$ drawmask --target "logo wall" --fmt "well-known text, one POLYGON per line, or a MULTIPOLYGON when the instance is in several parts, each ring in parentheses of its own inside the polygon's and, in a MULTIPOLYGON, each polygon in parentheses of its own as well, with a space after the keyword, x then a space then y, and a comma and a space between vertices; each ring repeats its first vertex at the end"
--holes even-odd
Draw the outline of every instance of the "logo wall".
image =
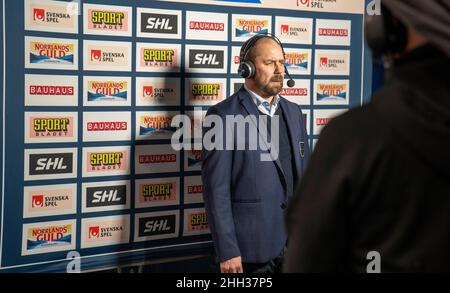
POLYGON ((314 104, 319 105, 349 105, 349 80, 314 80, 314 104))
POLYGON ((321 19, 316 19, 316 32, 315 39, 317 45, 333 45, 350 46, 351 42, 351 20, 321 19))
POLYGON ((264 34, 271 33, 271 15, 265 15, 261 16, 257 15, 248 15, 232 14, 232 41, 244 41, 257 34, 264 34))
POLYGON ((130 146, 118 146, 116 147, 97 147, 83 148, 83 177, 107 176, 116 175, 130 175, 130 146))
POLYGON ((228 51, 226 46, 208 46, 208 49, 205 49, 204 46, 192 45, 186 45, 185 52, 186 68, 185 68, 187 72, 198 73, 227 73, 227 69, 228 51))
POLYGON ((25 149, 24 154, 25 158, 24 163, 24 179, 26 180, 56 179, 73 178, 77 177, 77 148, 58 148, 52 149, 46 148, 44 149, 25 149))
POLYGON ((83 61, 84 70, 109 71, 131 71, 131 43, 127 42, 96 41, 84 40, 83 44, 83 48, 84 63, 83 61))
POLYGON ((206 234, 210 233, 207 215, 204 208, 197 209, 185 209, 184 212, 185 217, 184 218, 184 230, 183 235, 186 236, 206 234))
POLYGON ((52 185, 30 186, 24 186, 23 217, 26 218, 60 215, 75 214, 76 212, 77 192, 77 188, 76 184, 67 184, 63 185, 52 185))
POLYGON ((315 50, 315 75, 333 75, 344 76, 350 74, 350 50, 315 50))
POLYGON ((58 113, 42 112, 25 112, 25 123, 24 121, 25 129, 25 143, 62 142, 77 142, 77 112, 58 113))
POLYGON ((335 117, 344 113, 348 109, 321 109, 319 110, 314 110, 314 117, 313 134, 315 135, 319 135, 323 128, 324 127, 328 124, 331 119, 335 117))
POLYGON ((179 213, 178 209, 173 211, 166 211, 149 213, 137 214, 135 216, 135 236, 134 238, 136 242, 142 241, 162 239, 173 238, 178 237, 179 229, 179 213))
POLYGON ((130 242, 130 215, 120 215, 118 216, 114 216, 91 218, 82 219, 81 226, 82 224, 81 237, 81 248, 86 248, 122 244, 130 242))
POLYGON ((125 36, 132 36, 132 7, 126 7, 110 5, 84 4, 84 34, 93 35, 102 35, 125 36))
POLYGON ((179 178, 175 177, 170 178, 152 179, 144 179, 136 180, 135 197, 135 206, 138 208, 153 207, 160 206, 177 205, 180 203, 179 194, 179 178))
POLYGON ((200 150, 187 150, 184 157, 185 159, 184 165, 185 171, 199 171, 201 170, 202 160, 202 151, 200 150))
POLYGON ((171 123, 174 116, 179 114, 179 112, 173 111, 152 111, 150 112, 136 112, 136 140, 145 140, 152 139, 150 140, 161 139, 170 139, 172 135, 176 130, 176 127, 172 127, 171 123))
POLYGON ((291 88, 287 86, 287 81, 285 78, 283 88, 280 93, 280 95, 292 102, 297 104, 300 105, 311 105, 310 98, 311 94, 310 93, 310 80, 308 79, 294 79, 295 83, 294 87, 291 88))
POLYGON ((275 35, 279 38, 282 43, 303 44, 312 45, 312 38, 313 18, 299 18, 287 17, 275 16, 275 35))
POLYGON ((228 41, 228 15, 220 13, 214 13, 208 12, 206 15, 204 12, 186 11, 186 39, 205 40, 224 41, 228 41))
POLYGON ((135 170, 136 174, 149 174, 160 173, 175 172, 179 172, 179 152, 174 150, 171 145, 137 145, 135 151, 135 170))
POLYGON ((70 250, 74 250, 76 245, 76 220, 66 220, 64 221, 47 222, 26 224, 23 225, 22 240, 22 255, 29 255, 70 250))
POLYGON ((83 112, 83 141, 89 142, 92 141, 131 141, 131 112, 83 112))
POLYGON ((82 213, 121 210, 129 209, 130 205, 130 181, 101 181, 103 182, 82 183, 82 213))
POLYGON ((175 106, 180 104, 180 79, 176 78, 170 78, 136 77, 136 106, 175 106))
POLYGON ((201 176, 185 176, 184 179, 184 204, 198 203, 202 203, 203 201, 203 186, 201 176))
POLYGON ((285 52, 286 66, 288 69, 290 74, 307 75, 311 74, 311 49, 301 49, 285 48, 284 50, 285 52))
POLYGON ((25 68, 42 69, 78 70, 78 40, 72 39, 32 37, 25 36, 25 68))
POLYGON ((25 106, 78 106, 78 77, 76 76, 47 75, 25 74, 25 106))
POLYGON ((70 4, 75 9, 78 10, 78 3, 74 2, 70 3, 57 1, 35 0, 25 0, 24 4, 25 18, 25 29, 30 30, 54 32, 70 33, 77 34, 78 32, 78 16, 70 13, 68 13, 70 4))
POLYGON ((177 39, 181 39, 181 11, 177 10, 150 9, 148 8, 137 8, 137 36, 140 37, 158 38, 177 39))
POLYGON ((225 99, 227 94, 226 87, 226 79, 197 78, 187 78, 185 84, 186 88, 185 97, 186 97, 185 101, 187 105, 194 106, 205 106, 214 105, 225 99))
POLYGON ((136 43, 136 71, 141 72, 180 72, 181 48, 181 44, 168 44, 146 43, 136 43))
POLYGON ((131 78, 129 77, 111 77, 84 76, 83 81, 83 102, 85 106, 130 106, 132 93, 131 78))

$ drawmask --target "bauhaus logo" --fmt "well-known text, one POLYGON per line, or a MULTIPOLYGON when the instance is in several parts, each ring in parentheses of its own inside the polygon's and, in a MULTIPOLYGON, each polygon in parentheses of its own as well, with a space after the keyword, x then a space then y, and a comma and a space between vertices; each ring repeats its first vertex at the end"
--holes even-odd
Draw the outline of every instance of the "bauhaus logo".
POLYGON ((224 51, 220 50, 203 50, 191 49, 189 52, 189 67, 191 68, 220 69, 224 68, 224 51))
POLYGON ((228 41, 228 14, 222 13, 216 13, 208 12, 208 13, 196 11, 186 11, 186 17, 185 21, 186 25, 186 39, 206 40, 219 41, 228 41))
POLYGON ((139 219, 139 237, 143 237, 159 235, 164 234, 170 234, 175 233, 176 221, 176 215, 167 215, 165 216, 145 217, 139 219))
POLYGON ((110 186, 88 187, 86 189, 86 204, 87 208, 100 207, 112 206, 119 205, 125 205, 126 201, 127 185, 117 185, 115 186, 110 186))
POLYGON ((39 175, 62 174, 73 173, 73 153, 60 153, 58 154, 30 154, 29 160, 30 168, 30 175, 39 175))
POLYGON ((78 106, 78 76, 58 75, 44 75, 26 74, 24 87, 25 93, 25 106, 78 106))
POLYGON ((147 13, 141 13, 141 32, 148 33, 155 33, 174 34, 178 34, 178 16, 176 15, 165 14, 147 13))

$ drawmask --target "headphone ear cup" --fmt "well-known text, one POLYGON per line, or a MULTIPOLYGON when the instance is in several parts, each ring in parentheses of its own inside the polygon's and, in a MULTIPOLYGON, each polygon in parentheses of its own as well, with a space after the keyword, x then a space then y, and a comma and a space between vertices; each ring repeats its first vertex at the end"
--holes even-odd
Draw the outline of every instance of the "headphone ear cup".
POLYGON ((378 56, 385 52, 385 48, 387 47, 386 40, 386 36, 385 27, 384 23, 383 16, 379 15, 370 15, 365 17, 365 35, 368 46, 370 47, 372 51, 374 56, 378 56))
POLYGON ((393 16, 388 9, 386 9, 382 4, 382 14, 380 15, 367 16, 365 19, 365 34, 368 45, 372 50, 374 56, 379 56, 383 54, 394 53, 401 53, 405 49, 407 42, 407 30, 404 24, 393 16))
POLYGON ((239 75, 243 78, 249 79, 255 76, 255 67, 252 61, 245 61, 240 64, 238 71, 239 75))

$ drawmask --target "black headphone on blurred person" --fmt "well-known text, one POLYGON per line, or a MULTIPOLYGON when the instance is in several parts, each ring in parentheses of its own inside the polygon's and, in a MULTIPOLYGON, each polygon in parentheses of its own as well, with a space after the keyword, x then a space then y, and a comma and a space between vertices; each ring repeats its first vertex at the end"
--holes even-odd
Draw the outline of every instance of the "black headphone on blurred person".
MULTIPOLYGON (((273 40, 278 43, 282 50, 283 56, 285 58, 285 52, 282 44, 280 40, 273 34, 268 33, 266 34, 259 34, 255 35, 247 40, 242 46, 240 52, 240 64, 238 70, 238 74, 245 79, 249 79, 254 77, 256 73, 255 65, 251 60, 247 60, 248 55, 252 47, 254 47, 257 41, 263 38, 269 38, 273 40)), ((287 83, 288 87, 292 87, 295 85, 295 81, 291 77, 285 64, 284 66, 286 75, 290 78, 287 83)))
POLYGON ((406 27, 402 22, 392 15, 392 13, 381 3, 381 15, 366 15, 365 20, 365 35, 367 42, 373 53, 374 58, 382 55, 399 53, 403 52, 407 44, 408 36, 406 27))

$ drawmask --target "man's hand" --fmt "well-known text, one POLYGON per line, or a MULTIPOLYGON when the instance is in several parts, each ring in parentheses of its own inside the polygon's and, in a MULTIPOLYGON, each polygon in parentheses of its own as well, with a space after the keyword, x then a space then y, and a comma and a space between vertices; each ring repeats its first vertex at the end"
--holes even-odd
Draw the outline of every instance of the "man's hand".
POLYGON ((220 263, 220 269, 222 273, 243 273, 242 260, 240 256, 227 260, 226 260, 220 263))

